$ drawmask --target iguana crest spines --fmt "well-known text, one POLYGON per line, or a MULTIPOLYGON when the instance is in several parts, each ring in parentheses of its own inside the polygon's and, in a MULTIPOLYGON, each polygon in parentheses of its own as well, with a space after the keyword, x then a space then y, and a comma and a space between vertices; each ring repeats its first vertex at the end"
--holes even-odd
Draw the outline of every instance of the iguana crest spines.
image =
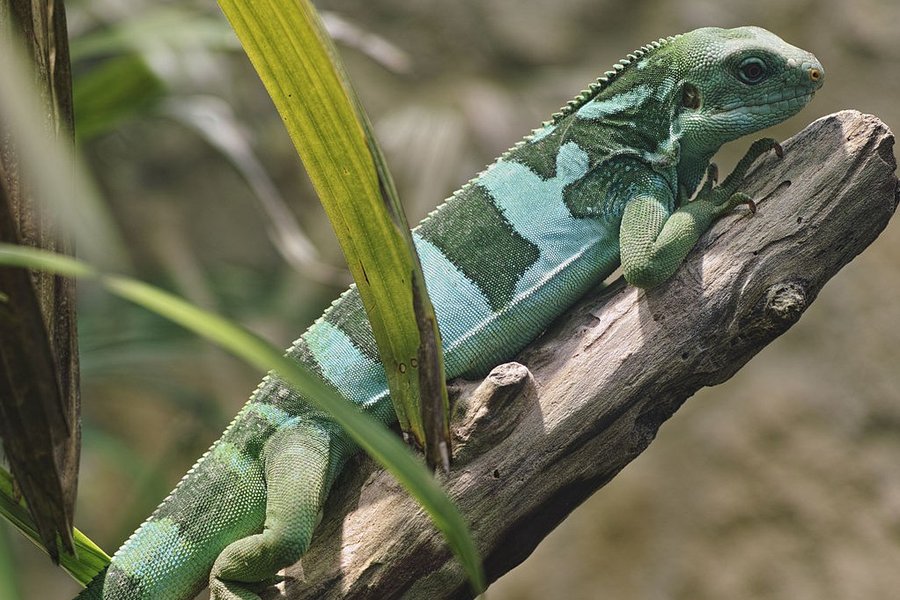
MULTIPOLYGON (((494 162, 499 162, 507 159, 517 150, 532 140, 539 131, 546 127, 556 125, 562 120, 576 112, 610 85, 615 79, 629 68, 661 47, 673 42, 685 34, 678 34, 650 42, 633 51, 617 62, 611 68, 580 92, 556 112, 552 114, 550 119, 543 122, 540 128, 535 129, 500 155, 494 162)), ((466 182, 452 194, 451 198, 467 192, 484 174, 483 170, 466 182)), ((414 230, 422 226, 442 210, 449 198, 425 216, 425 217, 414 230)))
MULTIPOLYGON (((581 296, 611 275, 620 264, 627 282, 649 288, 669 279, 712 222, 750 199, 738 192, 749 165, 777 144, 772 140, 758 141, 721 186, 706 185, 696 196, 689 193, 707 171, 712 152, 725 142, 788 118, 812 97, 825 75, 816 57, 761 29, 751 27, 729 30, 708 28, 652 42, 626 56, 560 110, 545 127, 525 137, 428 217, 412 234, 441 331, 447 377, 476 376, 511 358, 581 296), (785 96, 786 83, 807 92, 785 96), (765 65, 743 74, 741 65, 765 65), (739 55, 733 50, 751 41, 739 55)), ((325 496, 340 469, 355 449, 350 437, 275 374, 268 375, 220 439, 115 556, 110 567, 79 596, 79 600, 190 600, 208 581, 215 600, 259 600, 255 582, 269 582, 281 568, 296 561, 309 545, 325 496)), ((289 348, 286 354, 383 424, 395 422, 383 369, 357 291, 351 287, 289 348)))
MULTIPOLYGON (((635 63, 661 47, 679 38, 683 34, 679 34, 651 42, 630 53, 612 66, 612 70, 608 70, 587 88, 583 90, 558 111, 552 115, 550 120, 544 122, 542 126, 554 125, 575 112, 595 97, 623 72, 635 63)), ((527 140, 533 136, 537 130, 525 139, 527 140)))

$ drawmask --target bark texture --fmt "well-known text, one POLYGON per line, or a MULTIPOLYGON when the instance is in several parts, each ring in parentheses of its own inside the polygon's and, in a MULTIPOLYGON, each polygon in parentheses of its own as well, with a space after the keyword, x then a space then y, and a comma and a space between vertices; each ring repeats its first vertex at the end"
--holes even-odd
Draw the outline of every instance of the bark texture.
MULTIPOLYGON (((661 425, 698 389, 723 382, 799 319, 828 279, 873 241, 887 224, 899 200, 891 133, 877 117, 846 110, 820 119, 784 144, 785 158, 766 157, 751 171, 745 191, 759 202, 756 216, 740 210, 713 226, 669 283, 647 292, 616 282, 583 300, 517 358, 517 362, 499 366, 482 382, 453 382, 460 412, 454 420, 454 463, 444 485, 468 519, 491 582, 524 560, 541 540, 579 504, 607 482, 649 445, 661 425)), ((473 597, 460 568, 426 515, 392 478, 363 456, 348 467, 333 490, 311 548, 301 563, 287 570, 288 581, 269 598, 450 599, 473 597)))
MULTIPOLYGON (((0 271, 0 439, 13 476, 27 502, 41 538, 53 561, 58 561, 57 538, 63 549, 72 550, 72 530, 80 451, 80 391, 74 280, 51 274, 4 267, 0 271)), ((46 131, 63 144, 74 145, 72 90, 65 11, 63 0, 0 0, 0 34, 11 44, 21 44, 29 67, 46 131)), ((0 117, 0 241, 42 248, 65 254, 73 254, 73 244, 51 213, 34 196, 35 177, 21 157, 24 139, 13 139, 10 124, 0 117)), ((0 55, 0 85, 8 85, 2 79, 12 57, 0 55)))

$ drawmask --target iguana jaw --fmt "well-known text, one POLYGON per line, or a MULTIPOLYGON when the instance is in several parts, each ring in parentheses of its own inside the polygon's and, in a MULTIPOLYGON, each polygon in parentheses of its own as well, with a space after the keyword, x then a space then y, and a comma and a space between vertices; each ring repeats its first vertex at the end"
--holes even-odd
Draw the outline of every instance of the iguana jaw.
POLYGON ((796 88, 790 91, 784 90, 778 99, 768 99, 764 101, 753 103, 740 103, 736 102, 722 107, 711 109, 712 113, 718 115, 731 113, 736 114, 754 114, 773 113, 781 115, 792 115, 802 109, 815 95, 815 90, 810 90, 803 88, 796 88))
POLYGON ((796 114, 810 102, 821 85, 821 78, 811 90, 810 85, 786 86, 775 90, 761 98, 730 102, 720 107, 707 105, 697 117, 702 123, 700 128, 716 128, 722 132, 726 142, 779 123, 796 114))
POLYGON ((761 96, 757 95, 737 98, 720 106, 706 107, 710 113, 718 115, 728 113, 760 115, 768 113, 779 117, 781 121, 801 110, 814 96, 824 83, 824 68, 811 54, 800 65, 796 59, 788 59, 787 64, 794 69, 783 74, 781 84, 770 88, 768 92, 761 96))

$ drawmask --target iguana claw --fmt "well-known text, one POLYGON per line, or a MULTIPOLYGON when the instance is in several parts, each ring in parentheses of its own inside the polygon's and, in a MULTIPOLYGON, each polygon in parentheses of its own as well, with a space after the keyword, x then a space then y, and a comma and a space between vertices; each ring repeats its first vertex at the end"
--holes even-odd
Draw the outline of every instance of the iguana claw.
POLYGON ((784 156, 784 150, 781 144, 776 142, 775 143, 773 147, 773 148, 777 157, 779 158, 783 158, 784 156))
POLYGON ((714 165, 710 164, 707 173, 707 179, 698 197, 709 195, 711 201, 718 206, 724 207, 721 214, 725 214, 733 208, 746 203, 751 213, 755 214, 757 209, 756 204, 750 197, 743 193, 737 191, 742 184, 749 169, 758 158, 770 150, 774 150, 775 154, 780 158, 784 155, 783 147, 775 140, 771 138, 762 138, 754 142, 732 171, 720 185, 713 186, 710 177, 710 173, 717 173, 717 169, 713 169, 714 165))
POLYGON ((747 206, 751 214, 755 215, 757 211, 757 206, 754 200, 748 195, 741 192, 737 192, 730 197, 727 205, 729 211, 742 204, 747 206))

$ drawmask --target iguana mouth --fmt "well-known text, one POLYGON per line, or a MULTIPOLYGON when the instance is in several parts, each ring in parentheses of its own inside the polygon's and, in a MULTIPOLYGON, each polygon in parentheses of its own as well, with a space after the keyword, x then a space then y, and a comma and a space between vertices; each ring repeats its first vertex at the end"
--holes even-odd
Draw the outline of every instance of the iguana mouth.
POLYGON ((781 112, 785 109, 793 108, 798 109, 803 107, 812 99, 815 94, 816 90, 790 88, 786 88, 774 97, 769 97, 762 101, 754 103, 736 102, 721 107, 716 112, 720 113, 733 112, 740 112, 753 114, 757 114, 767 112, 781 112))

